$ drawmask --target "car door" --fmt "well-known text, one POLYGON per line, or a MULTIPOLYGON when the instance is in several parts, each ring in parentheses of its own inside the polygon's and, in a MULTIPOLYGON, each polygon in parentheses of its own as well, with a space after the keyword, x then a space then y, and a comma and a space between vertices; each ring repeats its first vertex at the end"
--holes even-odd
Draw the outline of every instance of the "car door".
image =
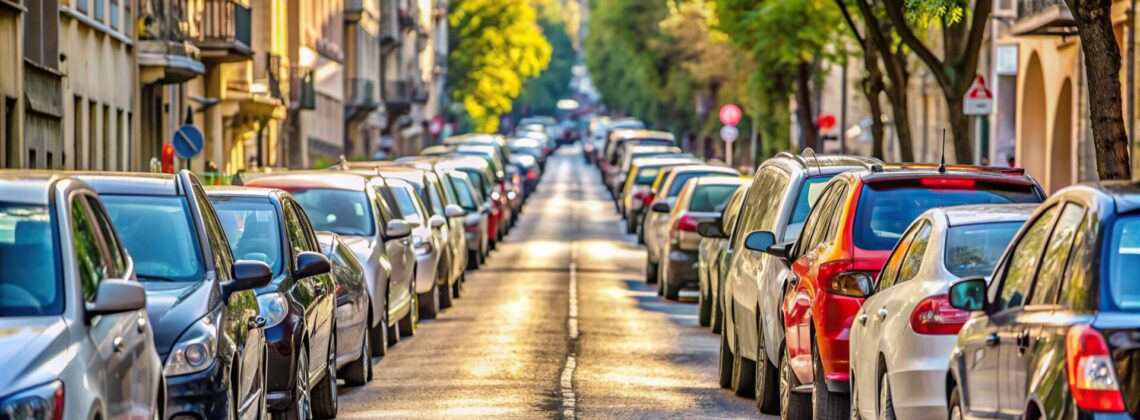
MULTIPOLYGON (((388 310, 391 311, 396 304, 407 297, 410 284, 414 277, 414 268, 415 264, 414 251, 411 241, 411 235, 403 238, 395 239, 384 238, 383 243, 384 248, 392 267, 389 286, 387 290, 388 310)), ((389 222, 396 218, 384 196, 384 186, 377 185, 373 191, 374 204, 382 220, 381 227, 386 228, 389 222)))
MULTIPOLYGON (((104 372, 101 376, 105 381, 97 386, 103 389, 108 418, 118 418, 130 415, 132 406, 134 378, 131 370, 138 355, 133 353, 140 345, 135 325, 139 315, 136 311, 96 316, 90 323, 89 335, 98 353, 98 361, 91 366, 104 372)), ((71 234, 83 297, 87 303, 93 302, 101 280, 117 277, 119 268, 108 250, 108 246, 89 204, 95 198, 86 192, 72 194, 69 204, 71 234)))
POLYGON ((788 333, 788 350, 794 366, 806 367, 797 371, 802 383, 813 383, 810 373, 811 361, 811 342, 812 304, 820 286, 815 283, 818 272, 818 261, 821 249, 829 232, 829 228, 844 185, 839 182, 832 182, 819 200, 819 204, 811 211, 795 247, 795 256, 793 284, 789 286, 790 294, 785 303, 785 323, 788 333))
MULTIPOLYGON (((328 280, 328 274, 300 278, 294 278, 293 296, 305 309, 304 317, 309 335, 309 358, 310 378, 318 378, 327 361, 327 352, 331 338, 330 330, 331 326, 329 316, 331 309, 328 303, 330 295, 334 292, 328 280)), ((290 267, 294 267, 298 255, 303 252, 319 252, 315 246, 311 227, 307 224, 308 218, 298 205, 286 198, 281 201, 285 230, 290 246, 290 267)))

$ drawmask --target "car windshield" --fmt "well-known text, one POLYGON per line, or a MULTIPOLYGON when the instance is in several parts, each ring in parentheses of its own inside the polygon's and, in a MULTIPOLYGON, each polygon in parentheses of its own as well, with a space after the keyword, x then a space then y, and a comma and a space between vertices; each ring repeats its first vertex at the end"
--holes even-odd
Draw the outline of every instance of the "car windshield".
POLYGON ((715 212, 718 208, 722 207, 729 198, 739 187, 739 185, 702 185, 696 187, 692 194, 689 210, 693 212, 715 212))
POLYGON ((211 196, 211 200, 224 229, 234 257, 239 260, 252 260, 264 262, 272 268, 274 275, 279 275, 283 272, 281 236, 277 213, 272 203, 266 198, 211 196))
POLYGON ((196 229, 192 223, 189 208, 184 198, 175 196, 152 196, 102 195, 102 200, 113 225, 134 263, 137 277, 142 281, 162 281, 191 282, 202 281, 205 276, 204 267, 196 229))
POLYGON ((676 174, 670 186, 666 197, 676 197, 679 193, 687 181, 693 178, 700 177, 730 177, 735 176, 734 174, 712 171, 688 171, 676 174))
POLYGON ((353 190, 331 189, 304 189, 300 190, 290 190, 310 219, 314 231, 329 231, 343 235, 358 236, 370 236, 374 234, 374 225, 371 207, 365 192, 353 190))
POLYGON ((958 226, 949 229, 946 236, 944 263, 948 271, 958 277, 979 276, 988 276, 1014 235, 1022 227, 1023 222, 1004 222, 1002 223, 989 223, 958 226))
POLYGON ((474 192, 464 180, 460 178, 450 178, 457 194, 460 206, 469 211, 473 211, 477 210, 477 200, 473 195, 474 192))
POLYGON ((859 199, 855 219, 854 246, 864 250, 890 250, 913 220, 929 208, 974 204, 1037 203, 1041 201, 1032 186, 1000 183, 984 183, 970 179, 942 178, 925 178, 919 180, 865 185, 859 199))
POLYGON ((653 183, 657 176, 659 172, 659 168, 653 167, 648 167, 646 168, 642 168, 638 170, 634 183, 638 185, 648 185, 653 183))
POLYGON ((53 229, 48 207, 43 205, 30 205, 0 202, 0 317, 13 317, 62 314, 64 297, 62 279, 59 272, 55 238, 52 233, 53 229))
POLYGON ((1132 271, 1140 267, 1140 215, 1130 215, 1117 220, 1112 227, 1112 236, 1108 253, 1108 276, 1110 292, 1115 306, 1123 310, 1131 311, 1140 310, 1140 288, 1136 288, 1136 273, 1132 271))
POLYGON ((827 182, 833 177, 829 175, 825 176, 819 176, 805 179, 797 195, 796 202, 785 229, 782 242, 790 242, 795 240, 799 235, 811 209, 822 192, 827 182))

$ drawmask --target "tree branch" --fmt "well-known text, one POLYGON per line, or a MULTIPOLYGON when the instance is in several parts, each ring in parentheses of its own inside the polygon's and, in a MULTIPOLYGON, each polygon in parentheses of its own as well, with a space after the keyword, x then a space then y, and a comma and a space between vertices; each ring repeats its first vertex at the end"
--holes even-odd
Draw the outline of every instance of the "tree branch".
MULTIPOLYGON (((965 50, 963 51, 964 57, 968 62, 964 63, 967 71, 971 73, 975 73, 977 68, 980 54, 976 52, 980 50, 985 33, 986 24, 992 11, 992 0, 976 0, 967 42, 965 50)), ((972 83, 972 74, 968 75, 963 75, 963 80, 959 80, 959 84, 968 83, 972 83)))
MULTIPOLYGON (((858 28, 847 8, 847 4, 842 0, 834 0, 842 15, 860 46, 865 48, 864 45, 865 40, 859 32, 858 28)), ((859 2, 863 0, 855 0, 859 2)))
POLYGON ((884 0, 883 2, 888 16, 896 27, 896 32, 900 37, 921 60, 930 68, 931 72, 944 90, 952 87, 945 70, 943 62, 923 43, 911 29, 903 13, 904 5, 899 3, 898 0, 884 0))

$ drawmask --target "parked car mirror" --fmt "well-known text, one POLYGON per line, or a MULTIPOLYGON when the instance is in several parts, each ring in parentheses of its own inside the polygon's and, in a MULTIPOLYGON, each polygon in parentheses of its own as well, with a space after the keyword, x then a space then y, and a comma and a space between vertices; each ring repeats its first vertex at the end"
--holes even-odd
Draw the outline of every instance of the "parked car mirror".
POLYGON ((949 301, 951 306, 955 308, 970 311, 980 311, 985 308, 987 296, 986 291, 987 285, 984 277, 978 276, 973 277, 966 277, 952 284, 949 290, 949 301))
POLYGON ((118 279, 105 279, 99 283, 96 293, 94 302, 86 304, 86 319, 89 320, 100 315, 119 313, 139 310, 146 307, 146 296, 144 287, 137 282, 118 279))
POLYGON ((260 261, 244 260, 235 261, 232 267, 232 280, 221 285, 223 298, 228 300, 229 296, 234 293, 239 291, 255 289, 268 285, 272 279, 272 272, 270 267, 265 263, 260 261))
POLYGON ((321 254, 310 251, 305 251, 297 254, 296 265, 296 269, 293 274, 294 279, 301 279, 323 274, 330 273, 331 267, 328 258, 321 254))
POLYGON ((458 217, 465 216, 467 212, 460 206, 455 204, 450 204, 445 207, 445 213, 447 217, 458 217))
POLYGON ((761 252, 768 252, 771 247, 775 244, 775 237, 773 233, 768 231, 756 231, 749 233, 745 240, 745 247, 748 249, 761 252))
MULTIPOLYGON (((764 252, 772 256, 777 258, 785 264, 786 266, 791 267, 794 261, 791 255, 791 249, 795 243, 789 241, 788 243, 774 244, 769 246, 764 252)), ((747 245, 747 237, 746 239, 746 247, 747 245)))
POLYGON ((671 203, 667 201, 658 201, 653 204, 651 208, 652 212, 657 212, 666 213, 671 211, 672 207, 671 203))
POLYGON ((442 216, 438 215, 433 215, 428 219, 429 226, 433 229, 438 229, 446 224, 446 220, 442 216))
POLYGON ((697 231, 702 237, 711 238, 722 238, 727 237, 721 229, 719 221, 704 221, 697 224, 697 231))
POLYGON ((388 222, 388 225, 385 234, 385 239, 398 239, 406 237, 411 234, 411 225, 402 219, 396 219, 388 222))

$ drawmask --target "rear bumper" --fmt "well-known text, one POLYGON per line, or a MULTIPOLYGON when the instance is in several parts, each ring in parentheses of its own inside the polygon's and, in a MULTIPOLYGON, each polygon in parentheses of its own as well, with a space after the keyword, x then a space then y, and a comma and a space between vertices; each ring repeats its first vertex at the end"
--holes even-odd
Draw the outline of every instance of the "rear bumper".
POLYGON ((692 251, 670 250, 667 263, 668 264, 669 282, 672 285, 678 285, 682 289, 699 289, 698 252, 692 251))
POLYGON ((946 396, 946 369, 940 369, 926 370, 893 371, 888 374, 895 412, 898 418, 905 419, 947 419, 946 396))

